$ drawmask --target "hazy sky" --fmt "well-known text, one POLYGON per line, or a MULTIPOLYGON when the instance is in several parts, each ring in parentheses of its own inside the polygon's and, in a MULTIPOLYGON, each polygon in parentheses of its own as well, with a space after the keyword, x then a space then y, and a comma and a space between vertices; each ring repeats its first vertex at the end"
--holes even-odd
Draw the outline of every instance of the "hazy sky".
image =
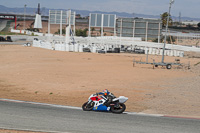
MULTIPOLYGON (((169 0, 0 0, 0 5, 3 5, 9 7, 23 7, 25 3, 29 7, 34 7, 36 8, 38 3, 40 3, 42 7, 58 9, 62 8, 63 9, 77 9, 81 10, 100 11, 115 11, 120 12, 135 13, 153 15, 159 15, 164 12, 168 11, 169 5, 169 0)), ((189 17, 200 18, 199 11, 200 13, 200 0, 175 0, 175 2, 172 7, 172 10, 171 15, 175 16, 179 16, 179 12, 181 12, 183 18, 185 16, 189 17)))

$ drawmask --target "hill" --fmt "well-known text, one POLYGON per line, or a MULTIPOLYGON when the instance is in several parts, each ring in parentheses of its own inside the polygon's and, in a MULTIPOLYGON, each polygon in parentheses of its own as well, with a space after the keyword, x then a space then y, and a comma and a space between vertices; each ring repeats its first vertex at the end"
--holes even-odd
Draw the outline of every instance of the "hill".
MULTIPOLYGON (((118 18, 119 17, 131 17, 148 18, 155 18, 159 19, 160 17, 159 13, 158 15, 152 15, 140 14, 134 13, 134 14, 123 12, 110 12, 94 11, 82 10, 78 10, 72 9, 72 11, 76 11, 76 13, 81 15, 82 16, 89 16, 90 13, 95 13, 112 14, 116 14, 118 18)), ((19 14, 24 14, 24 8, 11 8, 1 5, 0 6, 0 13, 19 14)), ((51 9, 44 7, 41 8, 42 15, 47 15, 49 14, 49 10, 66 10, 64 9, 51 9)), ((36 13, 37 9, 38 8, 31 8, 27 7, 26 10, 26 14, 28 14, 32 15, 36 13)), ((184 21, 185 20, 187 20, 200 21, 200 18, 195 18, 185 17, 180 18, 184 21)), ((179 18, 175 16, 173 16, 171 17, 175 20, 178 20, 179 18)))

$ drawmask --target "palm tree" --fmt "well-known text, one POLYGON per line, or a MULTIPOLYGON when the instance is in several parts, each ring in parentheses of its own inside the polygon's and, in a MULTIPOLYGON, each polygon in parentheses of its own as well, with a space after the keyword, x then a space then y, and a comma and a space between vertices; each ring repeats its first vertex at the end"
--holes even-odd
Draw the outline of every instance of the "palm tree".
POLYGON ((166 26, 167 22, 167 18, 169 14, 169 25, 172 25, 172 20, 171 15, 166 12, 160 15, 161 16, 162 24, 163 27, 166 26))
POLYGON ((91 29, 92 33, 92 35, 95 29, 94 27, 91 29))
POLYGON ((200 21, 197 25, 200 29, 200 21))

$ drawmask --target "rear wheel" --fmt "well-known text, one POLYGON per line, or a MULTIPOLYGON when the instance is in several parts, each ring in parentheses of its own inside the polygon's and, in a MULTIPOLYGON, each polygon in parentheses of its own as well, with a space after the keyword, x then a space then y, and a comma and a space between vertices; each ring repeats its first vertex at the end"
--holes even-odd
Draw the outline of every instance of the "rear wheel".
POLYGON ((117 103, 116 105, 112 106, 111 107, 111 112, 119 114, 124 112, 126 108, 125 104, 121 103, 117 103))
POLYGON ((167 69, 171 69, 172 68, 171 64, 167 64, 166 67, 167 69))
POLYGON ((91 111, 93 109, 94 103, 95 102, 91 102, 89 103, 87 102, 82 105, 82 109, 85 111, 91 111))

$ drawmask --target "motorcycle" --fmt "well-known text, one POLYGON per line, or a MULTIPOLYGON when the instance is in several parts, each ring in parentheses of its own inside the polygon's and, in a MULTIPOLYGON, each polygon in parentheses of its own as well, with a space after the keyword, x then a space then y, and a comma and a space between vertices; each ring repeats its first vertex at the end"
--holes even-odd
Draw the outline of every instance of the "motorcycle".
POLYGON ((124 104, 128 99, 127 97, 121 96, 120 95, 117 99, 116 97, 111 100, 111 102, 107 103, 107 99, 103 96, 98 96, 98 94, 93 94, 87 99, 89 100, 82 105, 82 109, 85 111, 104 111, 108 112, 111 111, 113 113, 117 113, 119 114, 124 112, 126 108, 126 105, 124 104))

